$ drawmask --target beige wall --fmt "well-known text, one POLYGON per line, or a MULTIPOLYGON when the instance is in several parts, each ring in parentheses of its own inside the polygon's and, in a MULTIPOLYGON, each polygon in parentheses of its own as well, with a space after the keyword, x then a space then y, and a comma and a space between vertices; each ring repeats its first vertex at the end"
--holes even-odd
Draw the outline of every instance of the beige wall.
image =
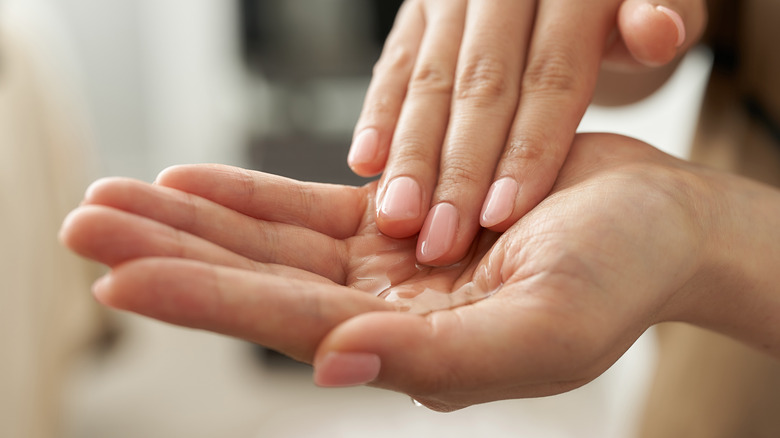
POLYGON ((67 211, 76 204, 88 178, 87 125, 80 117, 74 88, 68 85, 67 63, 56 48, 62 41, 55 38, 54 27, 46 26, 46 14, 42 11, 32 14, 17 12, 6 3, 0 10, 0 56, 2 68, 0 72, 0 358, 0 437, 57 437, 59 390, 68 359, 96 328, 97 317, 88 292, 95 268, 67 253, 57 242, 56 233, 67 211))

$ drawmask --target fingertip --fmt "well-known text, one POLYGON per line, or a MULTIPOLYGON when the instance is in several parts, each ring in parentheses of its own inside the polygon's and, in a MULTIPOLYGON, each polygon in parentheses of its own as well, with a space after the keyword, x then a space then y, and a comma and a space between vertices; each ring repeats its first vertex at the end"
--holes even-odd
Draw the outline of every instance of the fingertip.
POLYGON ((108 307, 113 307, 111 299, 111 291, 113 280, 112 274, 108 273, 99 278, 93 283, 92 288, 92 295, 99 303, 108 307))
POLYGON ((389 222, 377 220, 377 229, 385 236, 395 239, 406 239, 415 236, 420 230, 420 225, 414 221, 389 222))
POLYGON ((685 43, 687 36, 685 22, 678 12, 666 6, 660 5, 654 5, 644 1, 630 1, 624 3, 620 10, 619 19, 619 26, 624 43, 635 60, 649 67, 656 67, 664 65, 672 61, 678 54, 679 50, 685 43))
MULTIPOLYGON (((434 206, 430 211, 426 217, 425 222, 420 232, 416 254, 418 261, 423 264, 434 265, 448 264, 455 261, 451 252, 455 246, 459 223, 459 213, 457 208, 452 204, 446 202, 442 202, 434 206)), ((461 258, 456 255, 457 259, 461 258)))
POLYGON ((374 177, 380 174, 384 169, 383 164, 357 164, 347 163, 353 173, 363 178, 369 178, 374 177))
POLYGON ((92 204, 99 204, 112 197, 118 187, 123 183, 128 181, 128 178, 118 177, 104 177, 94 181, 89 185, 85 191, 84 197, 80 204, 82 206, 92 204))
MULTIPOLYGON (((519 172, 515 170, 508 176, 500 178, 494 182, 486 198, 480 219, 480 223, 483 227, 496 232, 504 232, 532 210, 547 197, 557 180, 562 163, 557 160, 549 160, 546 167, 538 165, 530 168, 525 168, 525 172, 519 172)), ((517 165, 508 166, 501 172, 512 172, 512 169, 520 169, 517 165)), ((511 163, 510 159, 505 164, 511 163)), ((562 152, 568 152, 567 148, 562 152)))
POLYGON ((355 137, 351 145, 347 160, 349 167, 357 174, 364 177, 374 176, 381 171, 384 163, 379 163, 380 149, 380 139, 378 130, 375 128, 366 128, 359 132, 355 137))
POLYGON ((400 390, 415 386, 414 382, 431 370, 418 366, 412 366, 416 363, 427 364, 435 357, 427 356, 432 353, 430 334, 430 325, 427 320, 419 315, 395 311, 382 311, 365 313, 354 317, 336 327, 320 342, 314 355, 313 363, 315 384, 328 387, 351 386, 369 383, 375 386, 400 390))
POLYGON ((677 40, 675 46, 677 48, 681 47, 684 43, 686 39, 686 33, 685 24, 681 16, 675 11, 667 7, 662 5, 656 6, 656 10, 662 13, 668 17, 672 22, 675 26, 677 33, 677 40))
POLYGON ((57 236, 59 243, 69 248, 70 248, 71 239, 72 231, 77 214, 78 208, 68 213, 63 220, 58 232, 57 236))
POLYGON ((332 351, 314 361, 314 384, 323 387, 345 387, 363 385, 376 380, 381 370, 381 359, 379 355, 372 353, 350 352, 340 352, 332 351))
POLYGON ((79 207, 72 211, 65 217, 58 233, 58 239, 61 244, 78 255, 89 259, 98 260, 96 253, 95 247, 100 245, 101 241, 94 236, 102 231, 101 227, 106 223, 105 218, 103 214, 106 210, 99 206, 89 205, 79 207))
POLYGON ((516 180, 510 177, 505 177, 499 179, 493 183, 484 202, 480 217, 480 223, 482 227, 489 228, 494 227, 506 221, 513 213, 520 187, 516 180))
POLYGON ((106 181, 105 177, 91 182, 85 191, 83 199, 80 205, 84 205, 91 202, 91 200, 95 198, 95 193, 99 191, 101 187, 105 185, 106 181))
POLYGON ((158 305, 163 301, 160 297, 150 298, 150 287, 134 287, 148 280, 147 272, 138 269, 138 265, 143 266, 146 262, 140 259, 116 266, 100 277, 92 284, 91 291, 93 297, 99 304, 113 309, 133 312, 141 314, 147 314, 150 303, 154 303, 158 305))
POLYGON ((165 168, 159 172, 152 183, 156 185, 169 185, 168 183, 172 180, 176 180, 182 172, 186 171, 187 165, 176 164, 178 165, 172 165, 165 168))
POLYGON ((424 210, 422 186, 411 176, 399 176, 391 179, 386 185, 377 207, 377 224, 381 232, 393 238, 404 238, 409 237, 419 232, 423 221, 422 215, 424 210))

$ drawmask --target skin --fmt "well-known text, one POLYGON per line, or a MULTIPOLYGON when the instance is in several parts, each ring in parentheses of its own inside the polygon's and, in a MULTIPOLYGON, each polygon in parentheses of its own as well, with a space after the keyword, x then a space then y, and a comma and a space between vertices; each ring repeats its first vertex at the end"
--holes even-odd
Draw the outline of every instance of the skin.
POLYGON ((345 384, 345 375, 366 370, 337 368, 331 359, 333 354, 359 354, 382 363, 369 384, 408 394, 432 409, 446 411, 493 400, 556 394, 585 384, 606 370, 649 327, 661 321, 685 321, 734 336, 780 358, 780 292, 775 269, 780 259, 776 218, 780 216, 780 193, 769 187, 681 162, 639 141, 607 134, 578 135, 550 195, 503 234, 482 232, 466 259, 455 267, 416 269, 414 239, 393 239, 376 231, 373 184, 360 188, 305 183, 224 166, 183 166, 165 170, 153 185, 126 179, 100 180, 89 189, 83 202, 64 222, 60 240, 75 252, 110 266, 111 272, 94 286, 95 297, 103 304, 180 325, 218 332, 262 344, 314 365, 316 382, 325 386, 345 384), (394 284, 430 287, 446 292, 484 275, 501 279, 501 289, 489 298, 467 305, 421 315, 397 311, 392 304, 360 289, 365 269, 383 273, 391 265, 394 284))
MULTIPOLYGON (((421 263, 442 266, 464 258, 481 227, 503 232, 543 199, 552 188, 586 107, 592 101, 600 69, 635 76, 631 83, 644 82, 641 95, 632 92, 630 99, 637 99, 655 89, 669 75, 675 60, 698 40, 707 19, 704 0, 544 0, 538 1, 492 0, 409 0, 403 6, 376 66, 356 128, 349 164, 355 172, 366 177, 384 171, 378 187, 377 223, 380 230, 391 237, 403 238, 421 234, 416 256, 421 263), (449 205, 457 226, 452 237, 431 237, 430 231, 443 227, 431 218, 438 205, 449 205), (487 219, 483 214, 489 204, 492 183, 500 180, 507 182, 502 211, 487 219), (403 202, 398 208, 382 208, 393 181, 404 177, 403 202), (678 16, 678 22, 656 8, 660 5, 678 16), (426 254, 422 246, 427 242, 438 249, 426 254)), ((604 101, 615 103, 621 100, 612 96, 604 101)))

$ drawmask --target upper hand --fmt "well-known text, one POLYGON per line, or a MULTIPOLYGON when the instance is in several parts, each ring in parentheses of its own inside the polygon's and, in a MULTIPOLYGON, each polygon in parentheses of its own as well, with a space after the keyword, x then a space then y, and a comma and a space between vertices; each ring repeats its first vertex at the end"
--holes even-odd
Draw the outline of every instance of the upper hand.
POLYGON ((602 60, 612 68, 635 70, 667 64, 695 43, 703 29, 706 14, 703 0, 580 0, 409 0, 402 8, 376 67, 355 132, 348 162, 355 172, 366 177, 384 171, 378 187, 377 223, 381 232, 400 239, 420 233, 415 257, 423 264, 445 265, 458 261, 466 254, 480 226, 502 232, 542 200, 551 189, 567 153, 582 115, 590 103, 602 60))
POLYGON ((447 268, 421 268, 416 265, 414 239, 393 239, 376 231, 374 184, 359 188, 304 183, 223 166, 188 166, 169 169, 152 185, 125 179, 104 180, 91 187, 82 206, 68 217, 60 237, 72 250, 111 266, 112 272, 95 286, 95 295, 105 304, 182 325, 215 331, 259 343, 315 365, 315 380, 323 386, 366 383, 407 393, 432 408, 447 410, 496 399, 554 394, 582 385, 606 370, 650 324, 685 315, 688 293, 711 237, 700 216, 698 187, 682 163, 636 141, 612 135, 591 135, 578 137, 551 195, 502 235, 484 231, 461 263, 447 268), (384 287, 450 292, 469 282, 481 289, 499 289, 492 297, 457 307, 440 306, 429 313, 398 312, 393 304, 374 295, 384 287))

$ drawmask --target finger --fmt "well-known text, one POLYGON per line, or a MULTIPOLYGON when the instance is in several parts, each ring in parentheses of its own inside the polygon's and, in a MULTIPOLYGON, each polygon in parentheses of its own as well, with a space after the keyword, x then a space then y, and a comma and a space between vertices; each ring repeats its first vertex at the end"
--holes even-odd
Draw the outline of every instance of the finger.
POLYGON ((291 266, 311 271, 337 281, 343 277, 342 264, 337 262, 343 259, 345 249, 343 242, 304 227, 256 219, 203 198, 175 189, 124 178, 111 178, 98 181, 90 185, 84 203, 103 205, 129 212, 165 224, 174 230, 169 232, 183 231, 211 242, 217 246, 236 253, 250 260, 291 266))
POLYGON ((278 176, 222 165, 185 165, 168 168, 158 175, 155 183, 199 196, 256 219, 283 223, 307 228, 337 239, 342 239, 355 235, 359 227, 366 223, 366 215, 371 209, 366 204, 370 197, 370 190, 366 188, 301 182, 278 176))
POLYGON ((93 287, 96 299, 108 306, 134 312, 170 323, 188 327, 208 330, 245 339, 274 349, 302 361, 310 362, 316 347, 322 338, 336 325, 356 315, 367 312, 391 310, 391 305, 383 300, 356 290, 340 286, 287 278, 283 276, 253 272, 189 260, 175 259, 146 258, 120 265, 93 287))
POLYGON ((348 164, 356 174, 368 177, 380 173, 384 167, 393 135, 399 116, 425 27, 425 22, 419 1, 407 1, 402 6, 397 15, 396 21, 385 43, 382 53, 373 70, 373 74, 355 130, 348 158, 348 164))
POLYGON ((381 180, 378 194, 377 224, 383 233, 396 238, 410 237, 419 231, 423 223, 438 172, 439 156, 447 125, 457 59, 465 17, 465 0, 454 0, 447 2, 430 2, 426 12, 426 30, 408 87, 407 93, 393 139, 386 170, 381 180))
POLYGON ((60 236, 64 244, 82 256, 95 260, 112 267, 129 260, 146 256, 177 257, 198 259, 208 262, 248 269, 254 269, 254 263, 246 258, 206 241, 187 234, 153 220, 108 207, 91 205, 80 207, 69 214, 64 221, 60 236))
MULTIPOLYGON (((323 236, 287 234, 284 239, 279 236, 280 232, 272 227, 252 227, 252 236, 234 231, 244 229, 225 222, 213 223, 214 229, 207 230, 207 234, 221 234, 217 240, 246 241, 242 246, 252 253, 252 257, 248 257, 223 246, 153 219, 133 214, 114 208, 96 205, 87 205, 77 209, 68 216, 64 222, 60 236, 64 244, 79 254, 112 267, 130 260, 145 257, 179 257, 250 270, 265 270, 269 269, 264 263, 276 264, 273 269, 277 271, 287 266, 295 268, 294 275, 312 278, 323 276, 335 282, 343 282, 345 278, 343 266, 333 260, 339 260, 340 255, 334 252, 334 246, 326 244, 333 239, 323 236), (309 276, 298 269, 313 273, 309 276)), ((293 270, 287 269, 288 275, 293 275, 293 270)))
POLYGON ((619 37, 605 55, 605 67, 615 70, 634 70, 649 67, 657 67, 667 64, 696 44, 704 30, 706 24, 707 12, 704 0, 666 0, 649 2, 648 0, 626 0, 621 5, 618 16, 619 37))
POLYGON ((507 0, 475 0, 469 2, 465 32, 459 56, 450 122, 441 158, 441 168, 432 208, 421 231, 417 256, 421 263, 443 265, 454 263, 464 256, 479 227, 480 206, 486 194, 497 162, 503 150, 517 106, 522 68, 533 23, 534 2, 507 0))
POLYGON ((480 220, 482 226, 498 231, 504 231, 543 199, 550 190, 564 161, 576 129, 591 99, 598 74, 602 53, 608 33, 613 26, 615 13, 587 2, 569 2, 567 8, 556 7, 556 3, 540 2, 528 59, 522 80, 520 103, 505 150, 497 167, 494 181, 483 204, 480 220))

